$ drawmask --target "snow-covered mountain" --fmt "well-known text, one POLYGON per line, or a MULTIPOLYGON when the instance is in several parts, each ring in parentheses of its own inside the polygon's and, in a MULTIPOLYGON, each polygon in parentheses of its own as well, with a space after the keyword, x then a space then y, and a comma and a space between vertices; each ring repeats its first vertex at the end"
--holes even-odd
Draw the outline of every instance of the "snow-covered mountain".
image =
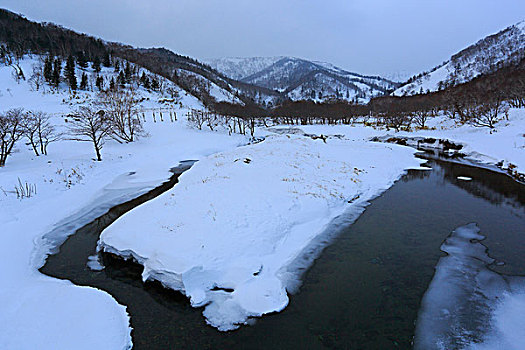
POLYGON ((522 21, 495 34, 485 37, 474 44, 454 55, 449 60, 427 72, 418 75, 410 79, 405 85, 394 91, 393 95, 398 96, 411 95, 431 91, 437 91, 452 86, 470 81, 480 75, 493 72, 498 69, 509 65, 518 63, 521 59, 525 57, 525 21, 522 21))
POLYGON ((252 58, 228 58, 208 60, 208 64, 220 72, 232 78, 237 79, 244 83, 254 85, 276 91, 293 100, 308 100, 323 101, 341 99, 352 101, 366 102, 373 97, 382 95, 398 86, 398 84, 386 79, 376 76, 366 76, 346 71, 331 64, 322 62, 315 62, 293 57, 271 57, 265 58, 256 57, 252 58))
POLYGON ((282 56, 276 57, 257 57, 245 58, 237 57, 213 59, 204 60, 205 62, 218 71, 233 79, 240 80, 256 73, 274 64, 285 57, 282 56))

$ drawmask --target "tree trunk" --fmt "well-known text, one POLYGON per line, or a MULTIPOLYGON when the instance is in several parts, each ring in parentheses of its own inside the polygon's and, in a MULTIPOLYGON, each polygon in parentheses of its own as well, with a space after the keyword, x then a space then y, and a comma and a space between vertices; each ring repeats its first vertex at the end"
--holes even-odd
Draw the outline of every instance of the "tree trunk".
POLYGON ((94 145, 97 158, 97 161, 102 161, 99 147, 96 144, 94 145))

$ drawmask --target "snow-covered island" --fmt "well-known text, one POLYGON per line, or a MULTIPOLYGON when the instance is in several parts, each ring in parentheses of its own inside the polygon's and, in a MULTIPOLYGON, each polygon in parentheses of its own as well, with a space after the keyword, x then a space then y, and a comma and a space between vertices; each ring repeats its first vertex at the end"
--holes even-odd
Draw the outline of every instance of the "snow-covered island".
POLYGON ((132 258, 144 265, 143 280, 157 279, 165 286, 186 293, 194 307, 206 306, 204 313, 208 323, 222 330, 230 330, 247 321, 249 317, 280 311, 288 304, 287 290, 291 289, 300 276, 297 261, 314 245, 318 245, 330 221, 345 211, 353 212, 356 218, 370 199, 378 195, 402 175, 405 169, 418 167, 421 161, 413 157, 414 150, 400 146, 331 138, 326 141, 301 136, 275 135, 260 143, 213 155, 196 163, 191 170, 181 176, 179 184, 171 191, 125 215, 103 232, 100 241, 101 249, 127 258, 132 258))

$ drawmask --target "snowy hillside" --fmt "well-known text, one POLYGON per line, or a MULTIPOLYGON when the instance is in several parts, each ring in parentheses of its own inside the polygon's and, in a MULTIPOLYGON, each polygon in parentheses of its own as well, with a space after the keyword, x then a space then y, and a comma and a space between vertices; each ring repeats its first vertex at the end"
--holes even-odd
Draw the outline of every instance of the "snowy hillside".
MULTIPOLYGON (((92 67, 82 68, 76 67, 77 81, 85 73, 88 78, 88 83, 85 89, 79 89, 73 94, 63 79, 57 89, 42 82, 38 89, 33 82, 33 77, 36 71, 42 69, 44 57, 37 55, 25 56, 25 57, 11 66, 0 65, 0 103, 2 110, 12 108, 23 108, 27 110, 41 110, 55 114, 68 114, 76 107, 92 101, 96 98, 99 91, 95 84, 97 76, 102 78, 102 87, 107 89, 112 79, 116 82, 118 75, 113 68, 103 67, 98 74, 92 67), (21 69, 25 78, 14 79, 16 69, 21 69)), ((137 68, 137 75, 145 74, 150 77, 157 79, 162 88, 158 91, 138 87, 135 91, 137 98, 141 100, 140 108, 144 110, 171 108, 175 105, 202 105, 198 100, 173 83, 142 68, 137 68)), ((217 95, 218 99, 227 97, 217 95)))
POLYGON ((237 57, 213 59, 204 60, 205 62, 215 69, 233 79, 240 80, 256 73, 274 64, 285 57, 279 56, 277 57, 259 57, 243 58, 237 57))
POLYGON ((392 94, 398 96, 410 95, 430 91, 436 91, 451 86, 467 82, 480 75, 492 72, 497 69, 510 64, 516 63, 525 56, 525 20, 505 29, 498 33, 487 37, 479 41, 475 44, 463 50, 451 57, 451 59, 434 68, 429 72, 424 73, 413 81, 401 87, 392 94))
POLYGON ((275 57, 273 58, 226 58, 207 61, 211 66, 225 74, 242 82, 278 91, 288 98, 295 100, 306 100, 323 101, 339 99, 351 101, 367 102, 370 98, 381 95, 397 87, 397 84, 381 77, 365 76, 349 72, 328 63, 320 62, 314 62, 292 57, 275 57))

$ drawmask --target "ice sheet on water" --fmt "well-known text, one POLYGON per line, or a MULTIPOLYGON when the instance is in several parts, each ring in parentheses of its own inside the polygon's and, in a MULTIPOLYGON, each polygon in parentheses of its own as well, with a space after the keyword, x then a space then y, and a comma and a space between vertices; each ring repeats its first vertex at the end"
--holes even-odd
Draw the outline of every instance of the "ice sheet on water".
POLYGON ((439 260, 433 280, 423 298, 417 321, 414 349, 525 349, 525 323, 522 316, 525 311, 525 278, 500 275, 488 269, 488 265, 495 261, 487 255, 487 248, 478 241, 484 239, 475 223, 457 228, 440 247, 447 255, 439 260))
POLYGON ((90 256, 88 258, 87 264, 88 268, 92 270, 93 271, 100 271, 104 269, 104 267, 101 263, 99 259, 99 255, 97 254, 90 256))

